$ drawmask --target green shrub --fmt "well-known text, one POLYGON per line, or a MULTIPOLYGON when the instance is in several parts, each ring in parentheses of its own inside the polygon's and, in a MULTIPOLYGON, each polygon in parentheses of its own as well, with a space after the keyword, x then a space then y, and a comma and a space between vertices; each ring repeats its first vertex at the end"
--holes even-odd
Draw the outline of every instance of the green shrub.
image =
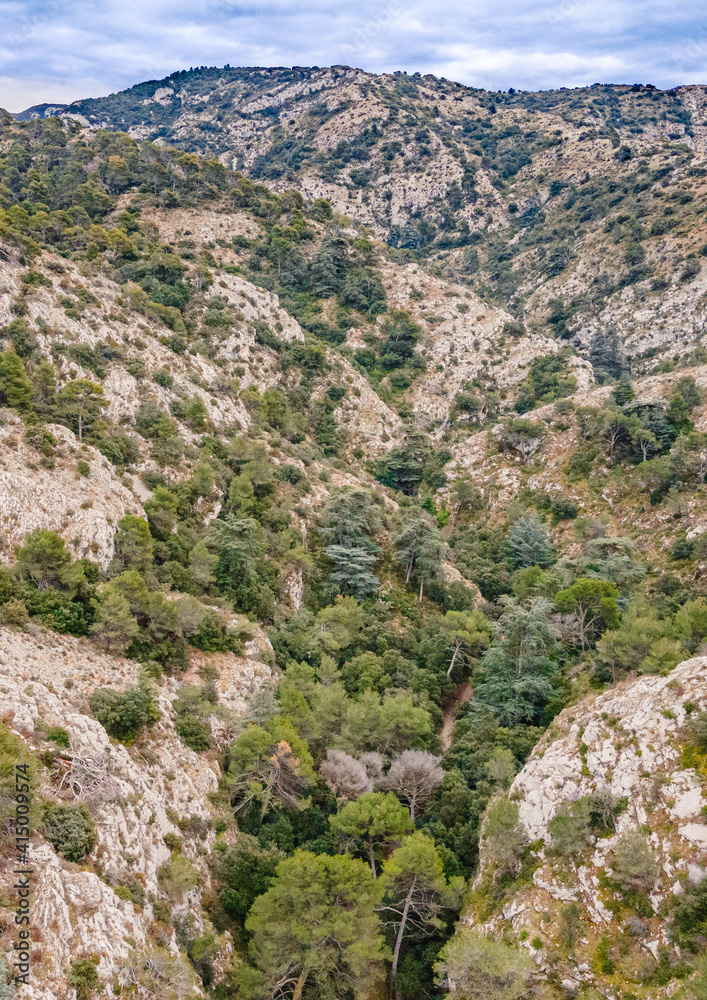
POLYGON ((20 599, 12 598, 0 606, 0 625, 17 627, 23 629, 25 628, 29 621, 29 614, 26 606, 20 599))
POLYGON ((567 905, 562 907, 560 914, 560 924, 558 940, 568 954, 573 952, 575 943, 582 935, 582 928, 579 905, 576 902, 572 902, 567 905))
POLYGON ((177 733, 190 749, 196 752, 205 751, 211 747, 211 728, 207 720, 202 719, 195 715, 187 714, 178 719, 176 726, 177 733))
POLYGON ((707 712, 703 711, 691 716, 688 723, 688 732, 689 738, 696 748, 702 752, 707 752, 707 712))
POLYGON ((523 950, 501 940, 483 936, 467 928, 454 935, 441 951, 435 967, 440 984, 454 983, 453 995, 463 1000, 523 1000, 530 995, 529 980, 534 966, 530 956, 523 950))
POLYGON ((266 892, 275 877, 277 866, 284 856, 282 852, 275 848, 263 848, 255 837, 240 833, 237 845, 229 850, 223 857, 217 869, 218 887, 218 895, 225 910, 235 916, 240 922, 244 921, 252 904, 256 898, 266 892))
POLYGON ((168 832, 163 838, 165 845, 172 851, 182 852, 182 840, 176 833, 168 832))
POLYGON ((600 940, 596 948, 594 962, 597 971, 605 975, 612 975, 615 971, 615 963, 611 957, 611 943, 605 934, 600 940))
POLYGON ((686 538, 681 538, 675 542, 670 551, 671 558, 676 561, 691 559, 694 551, 694 542, 689 540, 686 538))
POLYGON ((85 806, 76 807, 68 804, 57 804, 46 807, 44 813, 44 827, 47 838, 52 844, 57 852, 69 861, 78 862, 92 850, 96 843, 95 826, 85 806))
POLYGON ((674 906, 672 918, 671 936, 679 946, 687 948, 693 952, 700 952, 704 947, 704 942, 707 938, 707 880, 703 880, 699 885, 686 885, 684 894, 674 898, 674 906))
POLYGON ((110 688, 99 688, 90 695, 89 702, 93 715, 104 727, 109 735, 126 744, 132 743, 143 728, 159 719, 159 711, 151 691, 146 686, 136 686, 121 693, 110 688))
POLYGON ((517 868, 522 858, 525 841, 524 833, 519 821, 519 813, 518 804, 503 797, 490 805, 483 826, 483 838, 487 855, 499 871, 511 871, 517 868))
POLYGON ((145 902, 145 890, 141 874, 127 873, 120 876, 118 883, 114 888, 115 893, 122 899, 129 901, 139 907, 143 907, 145 902))
POLYGON ((190 861, 181 854, 174 853, 158 870, 157 875, 159 885, 172 902, 181 900, 184 894, 194 889, 199 881, 198 873, 190 861))
POLYGON ((615 876, 625 892, 646 892, 653 888, 659 872, 659 866, 655 853, 645 837, 638 830, 630 830, 623 834, 617 842, 613 849, 613 868, 615 876))
POLYGON ((76 990, 76 1000, 90 1000, 94 991, 100 987, 97 971, 99 960, 97 956, 86 959, 78 959, 72 962, 67 978, 68 983, 76 990))
POLYGON ((586 796, 569 804, 566 800, 560 804, 548 825, 548 829, 552 839, 552 847, 553 851, 565 857, 572 857, 583 853, 589 840, 592 806, 590 798, 586 796))
POLYGON ((31 830, 35 829, 38 817, 35 792, 39 784, 39 771, 37 759, 27 748, 25 744, 0 721, 0 843, 13 831, 16 787, 16 773, 22 773, 29 788, 29 798, 30 804, 29 825, 31 830), (17 772, 17 766, 23 767, 23 772, 17 772))
POLYGON ((571 520, 576 518, 578 513, 578 509, 576 504, 567 498, 563 497, 558 497, 552 501, 550 508, 554 523, 558 523, 563 520, 571 520))
POLYGON ((47 739, 54 742, 58 746, 66 748, 70 747, 70 737, 68 732, 61 727, 52 727, 47 730, 46 737, 47 739))

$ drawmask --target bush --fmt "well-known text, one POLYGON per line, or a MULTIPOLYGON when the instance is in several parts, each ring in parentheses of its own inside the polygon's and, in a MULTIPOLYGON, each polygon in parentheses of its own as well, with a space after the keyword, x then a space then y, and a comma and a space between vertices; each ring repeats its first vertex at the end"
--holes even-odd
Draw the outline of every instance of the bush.
POLYGON ((237 846, 230 849, 224 856, 217 869, 218 886, 218 895, 225 910, 235 916, 240 922, 244 921, 252 904, 256 898, 266 892, 275 877, 277 866, 284 856, 282 852, 273 847, 263 849, 255 837, 245 834, 239 834, 237 846))
POLYGON ((93 991, 98 989, 100 985, 98 980, 97 967, 99 960, 97 956, 86 959, 78 959, 72 962, 67 978, 68 983, 76 990, 76 1000, 90 1000, 93 991))
POLYGON ((613 868, 615 876, 625 893, 640 892, 646 892, 652 889, 659 873, 659 866, 654 851, 644 836, 638 830, 632 830, 623 834, 616 844, 613 850, 613 868))
POLYGON ((690 740, 701 752, 707 752, 707 712, 704 711, 690 717, 688 725, 688 732, 690 740))
POLYGON ((453 936, 440 953, 440 959, 435 966, 439 983, 444 984, 454 984, 453 995, 461 1000, 522 1000, 530 995, 529 981, 533 966, 531 958, 519 949, 503 941, 484 937, 467 928, 453 936))
POLYGON ((0 605, 0 625, 9 626, 14 626, 23 629, 29 623, 29 614, 24 603, 17 599, 13 598, 0 605))
POLYGON ((671 558, 676 561, 691 559, 694 551, 694 542, 690 541, 686 538, 676 540, 670 551, 671 558))
POLYGON ((143 728, 159 719, 159 711, 150 690, 143 686, 136 686, 121 693, 110 688, 99 688, 90 695, 89 702, 93 715, 104 727, 109 735, 126 744, 132 743, 143 728))
POLYGON ((589 840, 592 805, 588 796, 571 803, 562 802, 547 826, 552 839, 552 847, 555 852, 565 857, 571 857, 582 854, 589 840))
POLYGON ((202 719, 195 715, 187 714, 178 719, 176 726, 177 733, 190 749, 196 752, 205 751, 211 747, 211 728, 207 720, 202 719))
POLYGON ((499 871, 511 871, 517 868, 523 855, 525 836, 519 821, 519 812, 518 805, 503 797, 489 806, 483 828, 483 839, 487 855, 499 871))
POLYGON ((184 894, 192 890, 198 885, 199 879, 198 873, 190 861, 181 854, 175 853, 159 868, 157 873, 158 883, 172 902, 180 901, 184 894))
POLYGON ((36 821, 37 797, 31 793, 36 791, 39 782, 37 758, 29 752, 25 744, 0 721, 0 846, 5 837, 14 834, 14 827, 16 783, 16 769, 18 765, 28 770, 21 772, 26 776, 25 780, 30 789, 30 810, 29 825, 31 829, 35 829, 36 821))
POLYGON ((145 888, 143 883, 141 874, 126 873, 120 876, 119 882, 114 888, 115 893, 122 899, 129 901, 139 907, 143 907, 145 902, 145 888))
POLYGON ((46 738, 54 743, 58 746, 66 748, 70 747, 70 737, 68 732, 61 727, 50 727, 46 734, 46 738))
POLYGON ((698 886, 687 884, 685 894, 675 898, 675 902, 672 919, 672 937, 679 946, 687 948, 694 952, 703 951, 705 939, 707 941, 707 880, 703 880, 698 886))
POLYGON ((564 497, 560 497, 553 500, 550 507, 554 523, 557 523, 563 520, 571 520, 576 518, 578 513, 578 509, 575 503, 564 497))
POLYGON ((49 805, 44 811, 44 827, 47 838, 62 857, 73 862, 78 862, 92 850, 96 842, 95 827, 85 806, 77 807, 66 804, 49 805))

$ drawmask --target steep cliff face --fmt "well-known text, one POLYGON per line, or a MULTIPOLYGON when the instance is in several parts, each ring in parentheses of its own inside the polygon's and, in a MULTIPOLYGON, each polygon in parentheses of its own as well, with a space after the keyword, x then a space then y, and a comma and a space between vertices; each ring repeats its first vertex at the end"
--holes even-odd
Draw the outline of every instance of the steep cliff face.
POLYGON ((705 879, 706 830, 703 762, 690 751, 689 719, 707 706, 707 658, 697 657, 681 663, 670 674, 627 681, 602 694, 589 696, 559 714, 509 789, 508 798, 517 805, 520 826, 529 849, 519 881, 498 894, 496 903, 489 904, 494 880, 500 877, 494 857, 499 845, 482 840, 481 868, 475 901, 463 921, 485 933, 499 934, 509 928, 534 958, 539 978, 550 980, 571 994, 594 982, 607 997, 617 989, 643 988, 642 997, 665 996, 660 986, 659 964, 678 967, 681 953, 675 938, 672 915, 676 904, 705 879), (556 816, 584 802, 606 810, 604 819, 562 827, 556 816), (631 889, 627 860, 617 854, 623 842, 631 845, 634 861, 650 858, 649 870, 640 892, 631 889))
MULTIPOLYGON (((108 990, 129 984, 132 971, 155 949, 172 956, 178 967, 172 971, 199 992, 198 980, 179 956, 174 927, 182 918, 196 921, 192 934, 205 933, 201 902, 211 889, 209 859, 221 810, 214 802, 221 774, 217 759, 191 751, 175 733, 172 704, 182 684, 166 679, 159 692, 160 719, 135 749, 110 741, 103 726, 88 715, 89 693, 106 685, 122 691, 138 682, 138 666, 134 661, 102 655, 90 643, 35 629, 29 634, 0 629, 0 688, 3 723, 40 763, 40 783, 34 795, 46 803, 87 805, 95 823, 96 845, 80 865, 64 859, 41 837, 31 848, 33 945, 41 959, 34 963, 32 987, 25 995, 43 1000, 65 995, 67 970, 72 962, 98 955, 98 980, 108 990), (180 844, 179 857, 188 861, 187 877, 181 887, 164 876, 176 842, 180 844), (58 750, 46 734, 58 729, 66 733, 67 748, 58 750), (172 926, 163 922, 166 902, 172 915, 172 926)), ((270 646, 260 631, 250 643, 245 657, 197 654, 181 683, 198 680, 198 669, 209 668, 223 694, 222 705, 242 714, 248 697, 273 681, 272 668, 258 656, 270 646)), ((229 935, 219 937, 217 960, 226 960, 232 950, 229 935)), ((11 869, 3 873, 3 897, 13 898, 11 869)))

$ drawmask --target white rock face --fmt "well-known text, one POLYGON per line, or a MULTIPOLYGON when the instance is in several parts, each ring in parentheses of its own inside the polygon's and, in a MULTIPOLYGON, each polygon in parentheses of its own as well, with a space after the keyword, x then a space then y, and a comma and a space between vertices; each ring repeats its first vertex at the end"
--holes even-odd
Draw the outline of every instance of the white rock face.
MULTIPOLYGON (((99 955, 98 975, 103 984, 111 984, 132 952, 148 945, 154 913, 150 899, 163 896, 156 872, 171 856, 164 839, 169 833, 183 840, 183 853, 197 869, 200 886, 188 894, 189 910, 200 923, 200 895, 211 885, 206 860, 213 843, 214 808, 208 797, 219 789, 219 765, 206 754, 193 753, 176 735, 170 707, 181 686, 176 680, 166 680, 159 692, 160 719, 137 748, 131 750, 110 740, 102 726, 88 714, 87 695, 98 686, 124 688, 137 682, 137 663, 100 654, 88 642, 34 629, 34 635, 0 628, 0 700, 3 722, 32 749, 40 750, 42 727, 61 727, 69 733, 72 753, 100 756, 107 760, 108 782, 88 800, 98 840, 89 860, 91 871, 65 861, 38 835, 32 843, 31 860, 36 873, 32 906, 33 921, 38 930, 41 961, 35 962, 31 1000, 48 1000, 65 995, 66 972, 72 959, 99 955), (113 890, 128 873, 139 878, 146 892, 143 908, 120 898, 113 890)), ((248 694, 272 679, 272 669, 258 658, 270 644, 258 629, 244 656, 198 654, 184 680, 199 683, 198 667, 207 663, 219 671, 218 685, 224 706, 242 711, 248 694)), ((60 781, 68 766, 66 761, 53 776, 46 772, 41 793, 46 799, 73 800, 60 781)), ((11 872, 0 877, 0 894, 11 899, 11 872)), ((177 954, 176 942, 170 930, 165 943, 177 954)))
MULTIPOLYGON (((707 657, 696 657, 680 664, 666 677, 649 676, 622 683, 562 711, 511 786, 508 797, 518 803, 520 822, 532 846, 532 886, 527 878, 500 911, 480 922, 471 908, 464 920, 487 933, 502 934, 507 920, 534 957, 542 975, 546 970, 546 956, 555 949, 567 956, 562 937, 567 905, 576 904, 581 927, 572 958, 560 965, 576 992, 584 981, 595 979, 602 996, 615 996, 610 983, 603 980, 592 960, 603 934, 617 942, 633 918, 635 926, 626 939, 631 942, 631 959, 625 959, 626 968, 645 967, 648 976, 662 949, 671 946, 665 902, 702 880, 707 852, 707 826, 702 811, 706 802, 698 774, 682 764, 687 712, 707 709, 707 657), (554 855, 548 825, 560 804, 599 792, 610 795, 618 806, 614 832, 594 838, 593 846, 569 861, 554 855), (639 919, 612 882, 612 850, 622 833, 639 829, 655 853, 659 874, 648 894, 653 913, 639 919), (578 976, 578 963, 586 957, 588 976, 578 976), (542 949, 529 945, 542 940, 542 949)), ((672 994, 657 986, 643 995, 655 1000, 672 994)), ((482 872, 492 875, 481 844, 482 872)))
POLYGON ((707 701, 707 658, 698 657, 682 663, 666 677, 644 677, 617 687, 562 713, 558 721, 566 734, 534 753, 512 785, 511 794, 518 797, 521 819, 531 840, 548 837, 547 825, 559 804, 566 799, 573 800, 598 789, 607 789, 615 799, 628 798, 628 807, 619 820, 620 830, 643 822, 646 801, 654 795, 656 773, 667 776, 660 796, 669 815, 679 820, 699 818, 704 803, 701 788, 694 771, 680 768, 681 750, 676 738, 687 717, 685 702, 700 706, 707 701))
POLYGON ((106 569, 114 553, 114 534, 119 520, 127 513, 144 516, 144 512, 138 500, 116 475, 113 467, 96 448, 79 449, 78 440, 71 430, 61 425, 47 425, 55 439, 58 452, 50 469, 37 464, 40 457, 35 449, 24 441, 25 427, 19 419, 5 411, 5 423, 0 429, 0 529, 4 542, 0 557, 5 562, 14 561, 14 549, 34 528, 58 531, 68 544, 73 558, 88 557, 106 569), (77 472, 79 460, 89 463, 89 476, 82 476, 77 472))

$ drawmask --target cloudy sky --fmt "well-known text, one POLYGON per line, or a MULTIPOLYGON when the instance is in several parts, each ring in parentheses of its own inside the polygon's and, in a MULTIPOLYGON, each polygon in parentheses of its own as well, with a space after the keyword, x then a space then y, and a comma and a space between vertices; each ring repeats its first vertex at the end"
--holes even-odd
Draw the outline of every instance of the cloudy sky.
POLYGON ((373 71, 401 70, 428 72, 488 89, 539 89, 604 82, 651 83, 664 88, 683 83, 707 83, 707 11, 703 0, 449 0, 147 0, 0 0, 0 106, 15 112, 39 102, 63 102, 111 93, 146 79, 162 77, 175 70, 201 65, 354 65, 373 71))

